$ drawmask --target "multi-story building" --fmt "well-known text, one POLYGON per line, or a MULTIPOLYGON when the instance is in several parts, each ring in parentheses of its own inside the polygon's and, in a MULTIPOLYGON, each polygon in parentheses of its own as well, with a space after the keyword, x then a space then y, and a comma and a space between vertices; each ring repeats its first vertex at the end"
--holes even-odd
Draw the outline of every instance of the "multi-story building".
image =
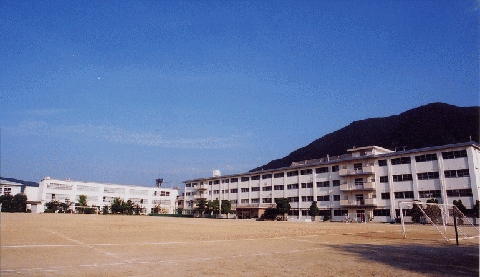
POLYGON ((389 222, 399 215, 399 202, 418 200, 425 202, 431 198, 436 198, 439 203, 452 204, 454 200, 461 200, 468 209, 472 209, 475 201, 479 199, 480 175, 480 148, 477 142, 455 144, 402 151, 393 151, 376 146, 372 146, 349 149, 345 155, 292 163, 289 167, 223 176, 217 173, 212 177, 184 181, 185 191, 179 202, 185 213, 195 213, 199 198, 209 200, 230 200, 238 218, 259 217, 266 208, 275 207, 275 198, 288 198, 292 208, 290 216, 296 218, 307 218, 309 208, 314 200, 324 215, 329 215, 332 220, 342 220, 346 214, 356 220, 371 220, 379 222, 389 222))
POLYGON ((176 199, 178 195, 178 190, 174 189, 165 188, 125 185, 76 181, 68 179, 64 180, 53 179, 46 177, 40 181, 37 191, 27 194, 28 199, 39 200, 34 208, 32 204, 32 212, 43 212, 45 208, 45 203, 55 200, 61 202, 78 202, 80 195, 86 195, 88 205, 99 207, 110 206, 113 201, 117 197, 125 201, 131 200, 135 204, 137 204, 144 208, 144 212, 148 213, 152 212, 157 208, 171 214, 175 212, 176 208, 176 199))

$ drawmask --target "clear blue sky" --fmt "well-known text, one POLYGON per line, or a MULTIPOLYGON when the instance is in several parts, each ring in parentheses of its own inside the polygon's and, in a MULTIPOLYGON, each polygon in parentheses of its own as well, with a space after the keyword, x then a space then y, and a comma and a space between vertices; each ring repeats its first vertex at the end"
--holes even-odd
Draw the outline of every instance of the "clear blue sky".
POLYGON ((223 174, 241 173, 286 155, 318 138, 360 119, 388 116, 431 102, 444 102, 460 106, 479 106, 479 1, 231 1, 4 1, 0 1, 0 90, 1 176, 33 181, 46 177, 126 184, 154 185, 154 178, 161 177, 175 185, 186 179, 211 176, 213 169, 220 169, 223 174))

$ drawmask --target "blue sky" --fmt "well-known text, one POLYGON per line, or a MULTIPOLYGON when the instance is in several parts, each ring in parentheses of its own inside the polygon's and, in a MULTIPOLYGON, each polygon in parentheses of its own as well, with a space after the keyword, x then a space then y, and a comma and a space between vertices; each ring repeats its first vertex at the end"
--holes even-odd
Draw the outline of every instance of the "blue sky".
POLYGON ((187 179, 211 176, 213 169, 220 169, 223 174, 241 173, 281 157, 356 120, 393 115, 430 102, 444 102, 459 106, 479 106, 479 1, 283 1, 36 1, 0 1, 0 88, 1 176, 36 181, 46 176, 78 180, 154 186, 154 179, 160 177, 175 186, 187 179))

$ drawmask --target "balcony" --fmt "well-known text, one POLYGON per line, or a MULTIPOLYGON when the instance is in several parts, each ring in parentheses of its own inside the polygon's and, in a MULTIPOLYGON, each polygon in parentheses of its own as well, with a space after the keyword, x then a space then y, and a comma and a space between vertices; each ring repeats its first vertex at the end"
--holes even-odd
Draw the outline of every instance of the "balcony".
POLYGON ((207 195, 202 192, 204 191, 197 193, 193 195, 194 199, 207 198, 207 195))
POLYGON ((374 174, 374 166, 366 166, 361 168, 351 169, 343 168, 339 169, 339 175, 342 176, 361 175, 369 175, 374 174))
POLYGON ((376 186, 375 187, 375 182, 366 182, 362 183, 357 183, 353 185, 349 185, 348 183, 341 184, 340 186, 340 190, 343 191, 364 191, 375 190, 376 186))
POLYGON ((367 199, 353 200, 340 200, 340 204, 341 206, 350 207, 362 207, 377 206, 377 202, 375 198, 365 198, 367 199))
POLYGON ((237 204, 236 207, 239 208, 272 208, 276 208, 276 204, 264 203, 257 203, 253 204, 237 204))
POLYGON ((200 191, 204 191, 208 189, 207 186, 208 185, 198 185, 194 187, 196 190, 200 191))

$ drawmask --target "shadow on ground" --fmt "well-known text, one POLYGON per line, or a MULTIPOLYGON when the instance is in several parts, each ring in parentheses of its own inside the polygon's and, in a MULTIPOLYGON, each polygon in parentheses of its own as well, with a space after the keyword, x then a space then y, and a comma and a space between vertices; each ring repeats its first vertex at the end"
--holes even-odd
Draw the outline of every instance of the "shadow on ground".
POLYGON ((434 276, 479 276, 479 249, 478 245, 461 245, 449 244, 441 245, 437 244, 433 245, 421 244, 395 245, 359 244, 350 244, 348 245, 330 245, 330 247, 343 251, 351 255, 352 253, 356 255, 358 259, 363 259, 367 262, 372 261, 382 263, 389 266, 422 274, 430 274, 434 276))

